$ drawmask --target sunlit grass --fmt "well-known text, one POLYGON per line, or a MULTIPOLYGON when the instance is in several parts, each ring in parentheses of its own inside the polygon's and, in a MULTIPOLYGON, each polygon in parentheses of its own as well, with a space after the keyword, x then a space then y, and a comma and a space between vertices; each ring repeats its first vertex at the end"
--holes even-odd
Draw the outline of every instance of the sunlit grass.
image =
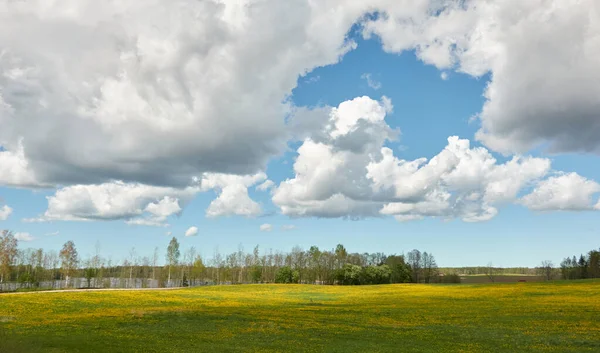
POLYGON ((277 352, 297 351, 424 352, 600 352, 600 282, 593 281, 575 282, 494 284, 490 285, 393 285, 347 287, 339 286, 271 285, 219 286, 179 290, 155 291, 29 293, 15 295, 0 295, 0 352, 197 352, 244 351, 277 352))

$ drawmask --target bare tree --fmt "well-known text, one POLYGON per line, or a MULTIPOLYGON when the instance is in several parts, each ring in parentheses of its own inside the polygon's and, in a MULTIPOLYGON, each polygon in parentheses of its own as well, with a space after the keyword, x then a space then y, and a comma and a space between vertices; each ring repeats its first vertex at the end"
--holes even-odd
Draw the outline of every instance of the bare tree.
MULTIPOLYGON (((135 286, 132 281, 133 281, 133 268, 138 266, 137 265, 137 259, 136 254, 135 247, 130 248, 129 257, 129 287, 135 287, 135 286)), ((136 278, 137 280, 137 275, 136 278)))
POLYGON ((421 266, 423 270, 423 276, 426 283, 430 283, 432 279, 438 275, 438 268, 434 257, 432 253, 422 252, 422 264, 421 266))
POLYGON ((156 280, 156 273, 155 273, 158 262, 159 256, 159 251, 158 247, 155 247, 153 256, 152 261, 152 279, 155 280, 156 280))
POLYGON ((545 261, 542 261, 540 266, 538 269, 538 273, 543 276, 545 277, 545 279, 549 281, 552 280, 554 273, 554 265, 552 261, 548 260, 543 260, 545 261))
POLYGON ((484 268, 484 274, 492 281, 490 282, 495 282, 496 269, 493 266, 492 262, 489 262, 487 266, 485 267, 484 268))
POLYGON ((407 254, 408 263, 412 271, 412 278, 413 282, 418 283, 420 282, 422 269, 421 267, 422 263, 422 255, 420 251, 416 249, 414 249, 407 254))

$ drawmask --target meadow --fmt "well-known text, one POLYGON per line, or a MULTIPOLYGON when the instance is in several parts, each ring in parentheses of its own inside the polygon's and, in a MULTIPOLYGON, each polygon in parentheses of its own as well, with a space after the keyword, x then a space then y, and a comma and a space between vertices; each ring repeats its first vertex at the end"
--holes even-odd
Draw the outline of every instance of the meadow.
POLYGON ((413 284, 369 286, 263 285, 216 286, 159 291, 38 292, 0 295, 0 352, 292 352, 600 352, 600 281, 587 280, 566 282, 435 285, 413 284))

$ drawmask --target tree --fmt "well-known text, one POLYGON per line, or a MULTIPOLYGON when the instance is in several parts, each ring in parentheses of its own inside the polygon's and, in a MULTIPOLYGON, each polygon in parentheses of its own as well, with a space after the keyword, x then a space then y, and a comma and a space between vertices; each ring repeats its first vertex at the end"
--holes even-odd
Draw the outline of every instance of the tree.
POLYGON ((61 269, 65 278, 65 286, 68 287, 70 277, 77 268, 79 260, 77 251, 73 242, 74 241, 67 241, 63 246, 59 254, 59 257, 61 261, 61 269))
POLYGON ((426 283, 430 283, 432 279, 438 275, 437 266, 434 256, 430 253, 424 252, 422 255, 422 264, 421 266, 423 270, 423 276, 426 283))
POLYGON ((84 276, 87 282, 87 288, 91 288, 91 280, 97 276, 97 274, 98 270, 94 267, 88 267, 84 269, 84 276))
POLYGON ((392 272, 391 279, 391 283, 407 283, 411 282, 411 271, 409 265, 405 261, 404 256, 391 255, 386 258, 386 263, 390 268, 392 272))
POLYGON ((336 269, 340 269, 345 264, 348 253, 344 246, 342 244, 338 244, 336 247, 335 251, 336 263, 336 269))
POLYGON ((485 267, 484 268, 484 274, 492 281, 490 282, 495 282, 495 278, 496 270, 493 266, 492 262, 489 262, 487 266, 485 267))
POLYGON ((554 272, 554 266, 552 262, 548 260, 544 260, 538 268, 538 273, 542 276, 548 281, 552 279, 554 272))
POLYGON ((202 276, 204 276, 205 270, 206 268, 200 255, 197 255, 194 261, 192 269, 192 278, 195 279, 202 279, 202 276))
POLYGON ((297 283, 299 276, 298 271, 292 270, 291 267, 287 266, 282 266, 277 272, 275 278, 275 282, 278 283, 288 284, 293 283, 297 283))
POLYGON ((3 230, 0 236, 0 284, 2 284, 5 279, 9 279, 11 272, 11 267, 14 262, 18 252, 17 247, 18 242, 13 233, 7 230, 3 230))
POLYGON ((155 247, 152 260, 152 279, 155 280, 156 280, 156 268, 158 264, 159 255, 159 251, 158 247, 155 247))
POLYGON ((593 250, 588 253, 588 274, 589 278, 600 278, 600 251, 594 250, 593 250))
POLYGON ((584 279, 587 278, 588 278, 588 263, 586 258, 582 255, 581 254, 578 262, 580 274, 580 278, 584 279))
POLYGON ((361 284, 385 284, 390 283, 390 280, 392 272, 388 265, 383 264, 379 266, 371 265, 364 268, 361 274, 361 284))
POLYGON ((176 238, 174 237, 173 237, 170 242, 167 248, 167 252, 166 257, 169 268, 168 275, 168 280, 167 282, 170 287, 171 279, 171 270, 172 266, 176 266, 178 263, 180 255, 179 244, 176 238))
POLYGON ((346 285, 357 285, 361 284, 361 273, 363 269, 360 266, 351 264, 345 264, 342 268, 336 271, 336 279, 339 284, 346 285))
MULTIPOLYGON (((129 257, 129 287, 133 288, 137 286, 133 283, 133 268, 136 267, 137 269, 137 259, 136 254, 135 247, 130 248, 129 257)), ((137 275, 136 278, 137 280, 137 275)))
POLYGON ((416 249, 415 249, 410 252, 409 252, 407 257, 408 261, 408 265, 410 266, 412 274, 412 278, 413 282, 418 283, 420 282, 421 276, 422 255, 420 251, 416 249))

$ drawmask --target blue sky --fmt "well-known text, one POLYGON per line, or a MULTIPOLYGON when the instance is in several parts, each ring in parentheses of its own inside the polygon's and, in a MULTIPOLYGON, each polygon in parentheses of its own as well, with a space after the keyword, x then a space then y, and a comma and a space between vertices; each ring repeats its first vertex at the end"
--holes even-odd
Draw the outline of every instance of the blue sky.
MULTIPOLYGON (((333 217, 305 216, 285 212, 282 203, 273 202, 273 192, 284 182, 295 177, 293 166, 304 141, 288 139, 280 150, 269 155, 267 163, 254 169, 276 184, 270 193, 256 190, 257 182, 246 185, 249 199, 261 208, 249 217, 239 210, 209 218, 206 211, 225 186, 203 189, 184 202, 179 199, 180 213, 171 212, 166 215, 168 226, 127 225, 124 221, 133 216, 91 216, 107 220, 66 220, 70 215, 48 216, 40 222, 26 221, 57 211, 50 209, 47 198, 55 195, 57 189, 71 187, 68 182, 48 177, 51 187, 34 188, 9 182, 0 187, 1 206, 6 205, 12 209, 10 216, 0 222, 0 227, 33 236, 31 242, 21 242, 20 246, 58 250, 66 240, 73 240, 83 258, 92 254, 98 241, 104 255, 118 261, 127 257, 132 246, 139 255, 151 255, 156 246, 163 255, 172 234, 179 239, 184 249, 193 246, 206 258, 210 258, 217 247, 223 253, 235 252, 240 244, 249 252, 257 243, 263 251, 268 249, 288 251, 296 244, 306 249, 313 245, 329 249, 342 242, 350 252, 405 253, 415 248, 433 253, 440 266, 472 266, 492 263, 497 266, 536 266, 543 260, 552 260, 557 265, 564 257, 598 248, 599 219, 593 205, 597 200, 595 185, 590 186, 589 195, 578 197, 565 187, 551 194, 566 193, 563 198, 542 198, 544 181, 573 171, 582 178, 568 184, 577 189, 577 182, 600 180, 600 171, 593 145, 583 154, 584 147, 565 147, 553 154, 539 145, 507 153, 505 146, 476 136, 484 121, 492 121, 503 113, 491 110, 479 120, 472 118, 481 112, 485 103, 498 98, 486 98, 484 94, 488 85, 501 83, 493 77, 494 70, 505 73, 492 64, 481 76, 460 63, 445 66, 423 54, 422 49, 384 50, 390 35, 384 32, 365 40, 358 32, 352 36, 358 47, 346 53, 338 63, 324 62, 312 64, 307 75, 297 76, 297 84, 288 93, 295 107, 336 107, 357 97, 367 96, 378 103, 384 96, 390 98, 394 108, 384 116, 388 127, 401 129, 398 141, 385 141, 384 146, 390 148, 396 158, 409 161, 424 157, 430 159, 446 148, 449 135, 470 140, 471 147, 485 147, 501 165, 517 154, 551 160, 551 169, 522 187, 511 202, 496 206, 498 214, 484 221, 466 222, 457 217, 426 216, 422 219, 402 223, 390 216, 354 215, 333 217), (537 189, 541 198, 525 205, 517 201, 537 189), (198 236, 183 236, 191 226, 199 227, 198 236), (273 226, 269 232, 259 230, 264 223, 273 226), (367 83, 367 73, 378 88, 367 83), (294 225, 290 231, 283 228, 294 225)), ((527 131, 528 136, 536 136, 527 125, 529 110, 542 117, 552 115, 546 110, 532 105, 514 131, 527 131)), ((67 163, 61 160, 55 164, 66 175, 78 173, 88 166, 77 165, 75 157, 67 163)), ((543 131, 539 138, 549 143, 565 145, 564 136, 543 131)), ((44 178, 43 166, 30 157, 38 183, 44 178)), ((0 144, 15 147, 16 136, 0 135, 0 144)), ((128 173, 107 169, 106 183, 128 173)), ((26 157, 34 147, 26 144, 40 136, 24 136, 26 157)), ((231 122, 242 121, 247 113, 236 110, 231 122)), ((227 143, 232 144, 250 137, 235 134, 227 143)), ((183 188, 166 181, 157 181, 156 186, 183 188)), ((10 92, 11 83, 0 81, 0 88, 10 92)), ((177 136, 165 132, 164 138, 177 140, 177 136)), ((596 126, 593 122, 580 119, 582 125, 596 126)), ((248 114, 254 117, 263 113, 258 109, 248 114)), ((159 163, 165 157, 150 156, 159 163)), ((514 99, 510 104, 511 114, 519 111, 512 107, 514 99)), ((514 146, 520 146, 523 140, 514 140, 514 146)), ((211 172, 210 167, 203 166, 199 170, 211 172)), ((199 148, 196 157, 207 153, 199 148)), ((527 95, 517 100, 528 101, 527 95)), ((132 174, 131 182, 140 174, 132 174)), ((98 183, 91 177, 89 184, 98 183)), ((72 184, 87 185, 84 181, 72 184)), ((571 118, 568 110, 565 119, 571 118)))

